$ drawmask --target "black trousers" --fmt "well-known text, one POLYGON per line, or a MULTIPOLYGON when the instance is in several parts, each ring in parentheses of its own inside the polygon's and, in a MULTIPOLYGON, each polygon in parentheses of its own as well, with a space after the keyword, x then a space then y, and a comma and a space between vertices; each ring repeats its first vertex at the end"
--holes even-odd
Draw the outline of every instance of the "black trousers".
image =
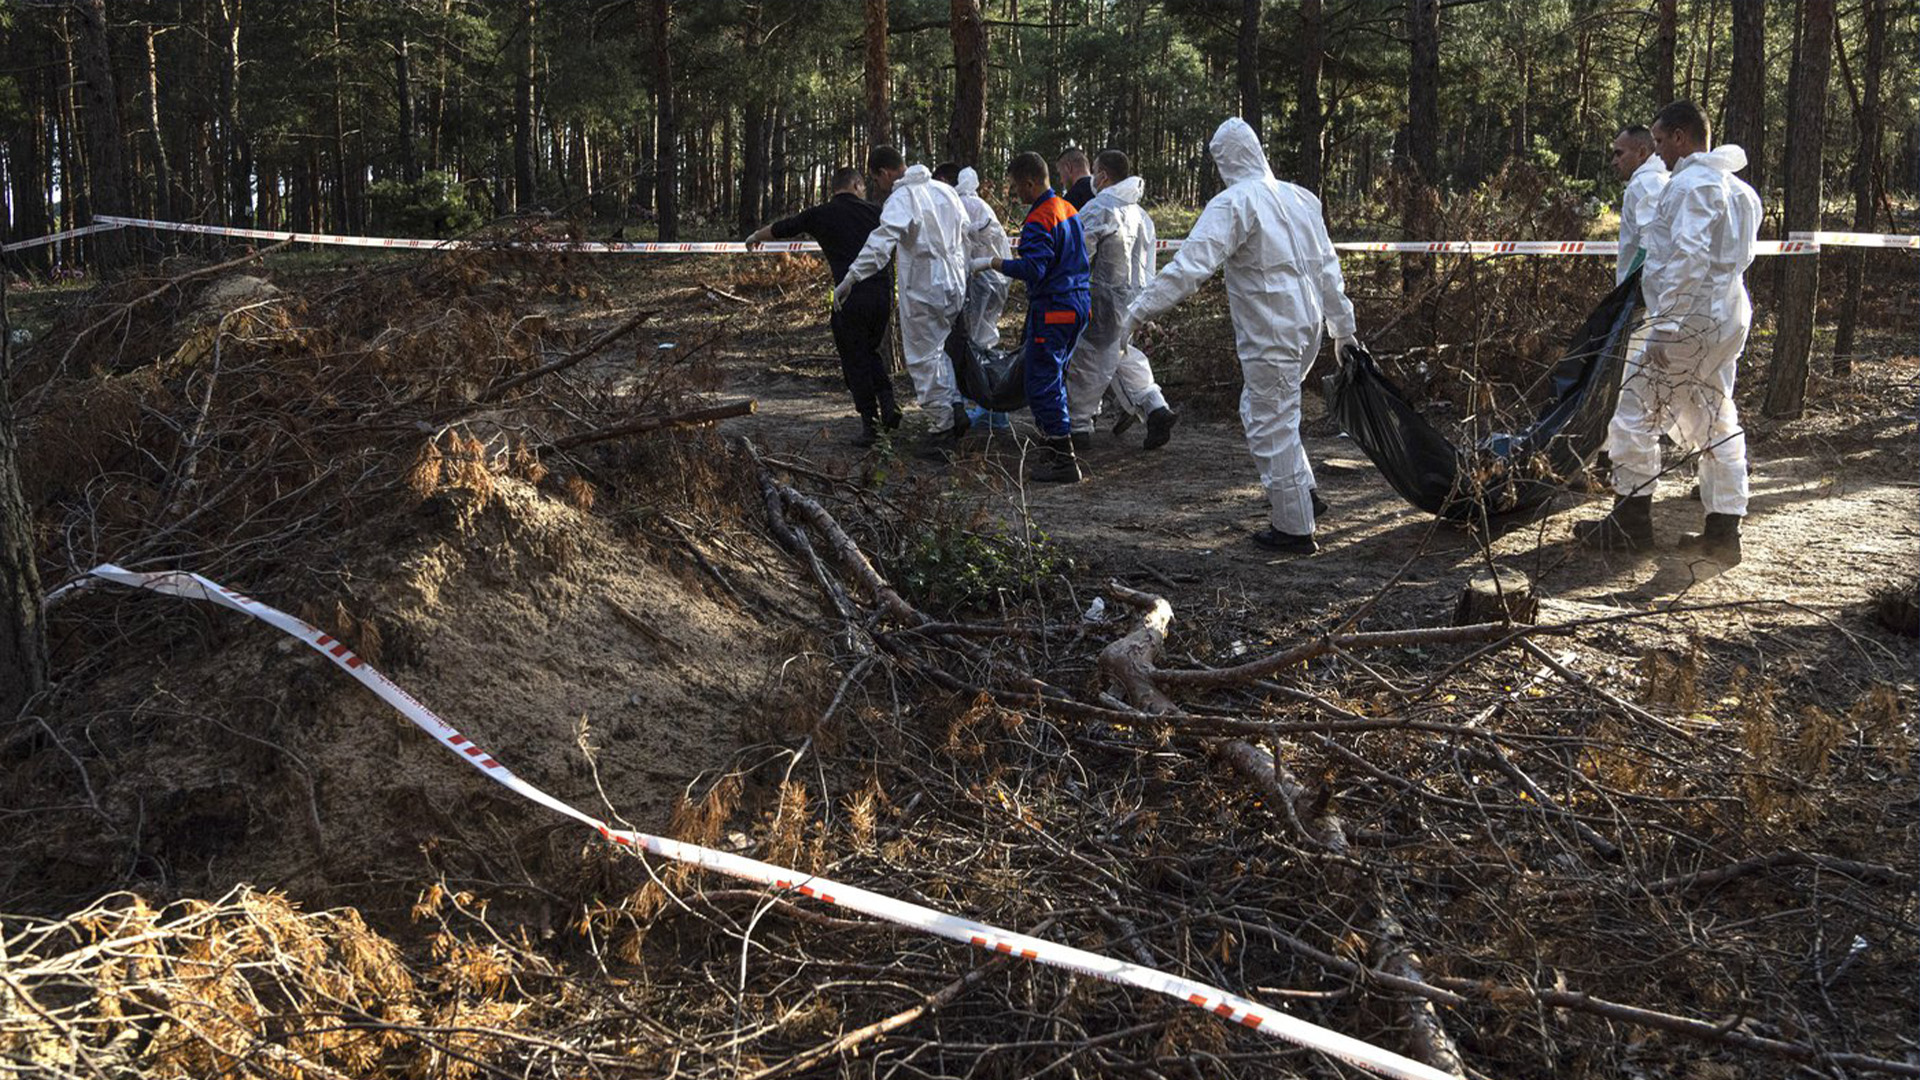
POLYGON ((859 414, 868 421, 898 417, 899 410, 887 370, 886 356, 892 297, 886 290, 856 288, 832 316, 831 327, 834 341, 842 366, 844 378, 859 414))

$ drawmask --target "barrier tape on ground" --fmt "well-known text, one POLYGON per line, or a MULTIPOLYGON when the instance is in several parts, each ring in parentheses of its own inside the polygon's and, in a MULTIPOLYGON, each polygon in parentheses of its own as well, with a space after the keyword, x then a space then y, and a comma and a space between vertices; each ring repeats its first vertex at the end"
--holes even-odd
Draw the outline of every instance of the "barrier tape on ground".
POLYGON ((120 221, 107 222, 103 220, 92 224, 26 240, 0 245, 0 252, 8 252, 50 244, 95 233, 123 227, 120 221))
MULTIPOLYGON (((488 241, 354 236, 221 226, 99 215, 92 225, 6 245, 0 250, 13 251, 120 227, 135 227, 235 238, 352 247, 423 250, 523 250, 573 253, 638 254, 752 254, 817 253, 820 249, 812 241, 771 241, 751 247, 739 241, 488 241)), ((1498 241, 1453 240, 1449 241, 1344 241, 1333 244, 1337 251, 1366 254, 1401 253, 1419 254, 1616 256, 1618 244, 1610 240, 1520 240, 1498 241)), ((1785 240, 1757 241, 1754 253, 1759 256, 1817 254, 1823 246, 1866 247, 1920 250, 1920 235, 1814 231, 1794 232, 1785 240)), ((1157 251, 1177 251, 1184 241, 1178 239, 1157 240, 1157 251)), ((1017 235, 1008 239, 1017 245, 1017 235)))
POLYGON ((89 572, 93 578, 176 597, 211 602, 250 616, 308 644, 481 773, 532 802, 584 824, 611 842, 807 897, 980 948, 1167 995, 1231 1022, 1335 1057, 1366 1070, 1398 1080, 1453 1080, 1451 1075, 1398 1054, 1296 1018, 1225 990, 1168 973, 978 922, 841 883, 721 851, 642 833, 617 829, 547 793, 518 776, 352 652, 343 642, 288 614, 189 572, 139 573, 105 563, 89 572))

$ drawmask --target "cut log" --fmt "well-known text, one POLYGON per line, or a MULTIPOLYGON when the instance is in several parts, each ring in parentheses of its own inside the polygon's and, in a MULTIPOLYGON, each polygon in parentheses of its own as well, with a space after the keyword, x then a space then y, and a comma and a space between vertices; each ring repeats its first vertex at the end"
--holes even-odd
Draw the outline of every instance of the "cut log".
POLYGON ((1474 577, 1461 593, 1452 621, 1455 627, 1491 623, 1535 623, 1538 613, 1538 601, 1531 582, 1523 572, 1506 567, 1498 567, 1492 571, 1474 577))

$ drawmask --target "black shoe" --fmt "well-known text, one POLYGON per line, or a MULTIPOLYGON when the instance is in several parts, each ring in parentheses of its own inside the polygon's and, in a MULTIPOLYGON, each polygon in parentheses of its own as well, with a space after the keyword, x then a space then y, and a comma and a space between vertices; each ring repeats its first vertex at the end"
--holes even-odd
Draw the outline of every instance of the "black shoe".
POLYGON ((1677 546, 1681 551, 1710 558, 1729 566, 1737 565, 1742 559, 1740 530, 1741 515, 1707 513, 1702 533, 1682 535, 1677 546))
POLYGON ((1079 482, 1085 477, 1079 467, 1070 437, 1049 437, 1040 451, 1038 459, 1029 474, 1029 479, 1034 482, 1057 483, 1079 482))
POLYGON ((1597 521, 1575 525, 1573 531, 1574 538, 1586 547, 1606 551, 1640 552, 1650 549, 1654 542, 1651 520, 1651 496, 1617 497, 1612 512, 1597 521))
POLYGON ((1131 412, 1121 409, 1112 429, 1114 436, 1119 436, 1132 427, 1136 422, 1136 418, 1131 412))
POLYGON ((958 451, 959 445, 972 426, 963 404, 956 403, 952 407, 952 421, 949 427, 929 432, 924 438, 917 453, 920 457, 930 460, 951 460, 958 451))
POLYGON ((870 419, 863 419, 861 432, 849 440, 851 446, 864 449, 876 446, 880 438, 880 434, 874 422, 870 419))
POLYGON ((1163 406, 1152 411, 1146 418, 1147 431, 1142 446, 1146 450, 1157 449, 1167 444, 1171 437, 1172 430, 1179 417, 1170 408, 1163 406))
POLYGON ((898 410, 882 411, 881 426, 885 431, 890 432, 898 430, 903 421, 903 416, 898 410))
POLYGON ((1303 555, 1311 555, 1319 549, 1313 535, 1298 535, 1283 533, 1272 527, 1252 535, 1253 542, 1257 545, 1270 550, 1286 554, 1303 555))
POLYGON ((1309 492, 1313 516, 1316 520, 1329 511, 1329 504, 1319 496, 1316 489, 1310 489, 1309 492))
POLYGON ((1076 453, 1090 452, 1093 447, 1093 434, 1089 431, 1075 431, 1070 434, 1071 444, 1076 453))

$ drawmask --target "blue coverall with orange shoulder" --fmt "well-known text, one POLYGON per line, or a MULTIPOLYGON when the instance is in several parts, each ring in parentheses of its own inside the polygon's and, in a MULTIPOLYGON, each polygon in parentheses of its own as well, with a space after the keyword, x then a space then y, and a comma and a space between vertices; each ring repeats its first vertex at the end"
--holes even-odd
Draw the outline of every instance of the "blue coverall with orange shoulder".
POLYGON ((1017 257, 1000 260, 1001 272, 1026 283, 1029 303, 1024 337, 1026 387, 1029 407, 1043 436, 1066 439, 1070 433, 1065 373, 1069 357, 1089 316, 1089 264, 1080 222, 1073 206, 1049 188, 1034 202, 1022 226, 1017 257))

